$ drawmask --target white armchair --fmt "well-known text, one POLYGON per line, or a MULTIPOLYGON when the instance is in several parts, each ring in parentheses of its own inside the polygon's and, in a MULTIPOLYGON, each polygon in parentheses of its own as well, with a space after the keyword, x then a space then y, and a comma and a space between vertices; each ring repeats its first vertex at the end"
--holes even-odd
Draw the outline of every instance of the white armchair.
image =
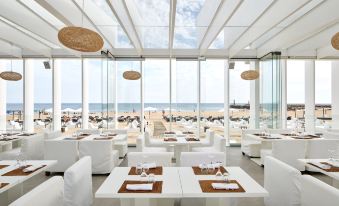
POLYGON ((269 196, 264 198, 265 206, 296 206, 300 205, 300 183, 301 173, 296 169, 279 160, 272 157, 266 157, 265 161, 264 176, 264 185, 265 189, 269 192, 269 196))
POLYGON ((180 161, 180 166, 186 167, 197 166, 202 163, 218 162, 222 162, 223 165, 226 166, 226 154, 223 152, 211 152, 207 153, 203 152, 182 152, 181 155, 180 161))
POLYGON ((136 142, 136 147, 138 152, 165 152, 167 151, 165 147, 146 147, 145 145, 145 141, 143 136, 141 135, 137 137, 136 142))
POLYGON ((87 156, 82 158, 65 171, 64 176, 64 206, 88 206, 92 205, 93 201, 92 184, 91 158, 87 156))
POLYGON ((156 152, 158 153, 152 152, 132 152, 128 153, 128 166, 135 166, 139 163, 147 162, 150 163, 156 163, 157 166, 169 167, 172 165, 171 162, 173 155, 173 153, 169 152, 156 152))
POLYGON ((10 206, 58 206, 63 205, 64 186, 64 182, 62 177, 60 176, 54 176, 41 184, 15 201, 10 204, 10 206))
POLYGON ((58 137, 62 136, 62 135, 61 131, 48 131, 44 132, 44 137, 46 140, 49 139, 54 139, 58 137))
POLYGON ((57 160, 57 163, 49 168, 48 171, 51 172, 63 172, 67 169, 78 160, 78 141, 67 140, 63 141, 47 140, 45 140, 44 149, 44 159, 47 160, 57 160))
POLYGON ((114 150, 112 150, 112 141, 110 140, 90 140, 88 141, 84 140, 79 142, 79 158, 81 158, 85 156, 90 156, 92 160, 92 173, 95 174, 105 174, 110 173, 112 169, 116 166, 118 166, 118 159, 119 161, 118 151, 114 150))
POLYGON ((215 135, 214 137, 214 141, 212 146, 210 147, 196 147, 192 148, 192 151, 195 152, 226 152, 226 138, 223 137, 219 135, 215 135))
POLYGON ((313 177, 308 175, 303 175, 301 178, 301 206, 317 206, 321 205, 326 206, 337 206, 339 202, 339 190, 313 177))
POLYGON ((126 136, 123 139, 119 140, 114 140, 113 149, 118 151, 119 152, 119 156, 120 158, 124 158, 126 155, 128 151, 128 131, 125 129, 108 129, 110 130, 105 130, 102 132, 116 133, 114 134, 122 135, 126 136))

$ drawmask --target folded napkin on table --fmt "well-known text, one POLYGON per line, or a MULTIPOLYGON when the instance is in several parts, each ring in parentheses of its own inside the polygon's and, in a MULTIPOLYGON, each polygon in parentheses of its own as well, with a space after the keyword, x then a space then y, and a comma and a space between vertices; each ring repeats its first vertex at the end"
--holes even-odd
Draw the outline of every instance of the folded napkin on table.
MULTIPOLYGON (((206 167, 211 167, 211 166, 215 168, 217 168, 223 165, 220 163, 214 163, 212 164, 206 164, 206 167)), ((200 170, 203 166, 203 164, 199 164, 199 165, 200 170)))
POLYGON ((149 184, 127 184, 126 187, 127 190, 134 190, 132 191, 141 190, 150 190, 150 192, 153 188, 153 184, 151 183, 149 184))
POLYGON ((339 161, 338 160, 334 160, 332 161, 328 161, 326 162, 334 167, 339 167, 339 161))
POLYGON ((23 172, 25 172, 25 173, 34 171, 40 168, 42 166, 32 166, 34 165, 28 167, 24 169, 23 168, 23 172))
POLYGON ((325 169, 330 169, 330 166, 325 164, 323 164, 319 162, 309 162, 312 164, 320 168, 325 169))
POLYGON ((144 163, 143 162, 142 167, 146 167, 150 169, 152 168, 156 168, 157 167, 155 162, 151 163, 144 163))
POLYGON ((221 189, 230 190, 234 190, 239 189, 239 188, 238 184, 232 183, 212 183, 213 190, 214 189, 221 189))

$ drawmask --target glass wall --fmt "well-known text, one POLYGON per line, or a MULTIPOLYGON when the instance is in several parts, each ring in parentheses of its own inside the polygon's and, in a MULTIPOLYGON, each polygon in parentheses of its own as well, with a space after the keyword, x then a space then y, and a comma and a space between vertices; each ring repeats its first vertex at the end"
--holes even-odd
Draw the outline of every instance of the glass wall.
POLYGON ((52 69, 45 69, 44 62, 49 62, 52 67, 52 63, 47 59, 26 59, 26 67, 32 67, 34 75, 34 128, 35 132, 40 133, 45 129, 50 130, 52 127, 52 117, 53 107, 52 100, 53 102, 52 95, 52 69))
POLYGON ((61 99, 62 117, 61 119, 62 127, 66 128, 66 132, 63 134, 71 134, 77 130, 82 127, 82 78, 81 59, 55 59, 55 69, 59 69, 61 74, 60 73, 61 81, 61 99))
POLYGON ((171 126, 171 130, 184 132, 185 133, 197 133, 198 128, 198 124, 197 120, 198 112, 197 108, 198 104, 198 61, 177 61, 172 62, 172 69, 171 73, 172 81, 171 85, 172 97, 171 96, 172 105, 173 121, 171 126))
POLYGON ((315 100, 316 108, 315 106, 316 125, 316 129, 329 129, 331 126, 332 113, 331 110, 331 61, 315 61, 315 100))
POLYGON ((236 61, 234 69, 229 70, 229 99, 230 103, 229 112, 229 140, 231 144, 237 144, 241 142, 241 129, 247 129, 249 124, 250 112, 250 81, 244 80, 240 76, 242 72, 250 69, 250 65, 249 62, 240 61, 236 61))
POLYGON ((287 60, 287 110, 288 114, 287 123, 287 128, 293 128, 291 129, 300 128, 304 128, 305 103, 305 62, 302 60, 287 60))
POLYGON ((204 61, 201 61, 200 74, 200 114, 201 120, 200 125, 201 129, 200 131, 200 135, 203 136, 206 129, 210 129, 216 132, 215 133, 223 136, 224 134, 224 86, 224 78, 225 64, 225 60, 208 60, 204 61))
POLYGON ((128 129, 128 133, 129 143, 134 144, 137 137, 140 134, 141 130, 141 80, 127 80, 123 78, 123 72, 132 70, 140 72, 140 61, 116 61, 117 65, 117 95, 117 104, 118 102, 117 114, 118 128, 128 129))
POLYGON ((146 59, 143 63, 143 75, 144 93, 144 108, 145 126, 150 133, 155 137, 161 136, 165 131, 170 130, 170 69, 169 60, 163 59, 146 59))

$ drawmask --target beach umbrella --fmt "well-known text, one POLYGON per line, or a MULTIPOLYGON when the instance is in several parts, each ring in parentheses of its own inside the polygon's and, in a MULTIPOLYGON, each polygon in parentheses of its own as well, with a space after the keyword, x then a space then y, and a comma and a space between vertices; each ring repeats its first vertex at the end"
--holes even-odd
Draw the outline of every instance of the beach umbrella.
POLYGON ((83 112, 82 111, 82 108, 77 108, 79 109, 74 110, 74 112, 79 113, 83 112))
POLYGON ((62 112, 67 112, 68 114, 69 117, 70 112, 75 112, 75 110, 71 108, 65 108, 67 109, 63 109, 62 112))
POLYGON ((176 109, 172 108, 165 108, 164 111, 176 111, 176 109))
POLYGON ((53 109, 51 108, 47 109, 44 111, 47 113, 52 113, 53 109))
POLYGON ((150 111, 148 112, 152 111, 156 111, 159 109, 152 107, 147 107, 143 109, 145 110, 143 111, 150 111))

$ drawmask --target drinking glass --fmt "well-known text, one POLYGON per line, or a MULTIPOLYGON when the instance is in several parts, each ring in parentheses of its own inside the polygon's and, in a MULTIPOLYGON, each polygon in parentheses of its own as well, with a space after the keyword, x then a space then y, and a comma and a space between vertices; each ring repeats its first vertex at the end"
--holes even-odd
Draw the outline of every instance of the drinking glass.
POLYGON ((201 173, 203 174, 207 174, 207 166, 204 162, 201 166, 201 173))
POLYGON ((329 161, 334 161, 335 152, 337 152, 333 149, 328 149, 329 157, 329 161))
POLYGON ((148 175, 148 182, 150 183, 154 183, 156 181, 155 178, 155 174, 152 173, 148 175))
POLYGON ((135 172, 137 175, 141 175, 142 173, 142 169, 143 171, 142 166, 142 165, 143 164, 139 163, 136 165, 135 172))
POLYGON ((209 165, 208 163, 207 169, 208 167, 208 172, 209 174, 213 174, 214 170, 215 170, 213 162, 212 161, 209 165))
POLYGON ((223 175, 223 179, 227 184, 229 181, 229 173, 228 172, 224 172, 223 175))
POLYGON ((216 177, 219 178, 223 175, 222 174, 221 169, 220 171, 221 165, 222 164, 219 160, 217 163, 218 172, 217 170, 216 175, 216 177))

